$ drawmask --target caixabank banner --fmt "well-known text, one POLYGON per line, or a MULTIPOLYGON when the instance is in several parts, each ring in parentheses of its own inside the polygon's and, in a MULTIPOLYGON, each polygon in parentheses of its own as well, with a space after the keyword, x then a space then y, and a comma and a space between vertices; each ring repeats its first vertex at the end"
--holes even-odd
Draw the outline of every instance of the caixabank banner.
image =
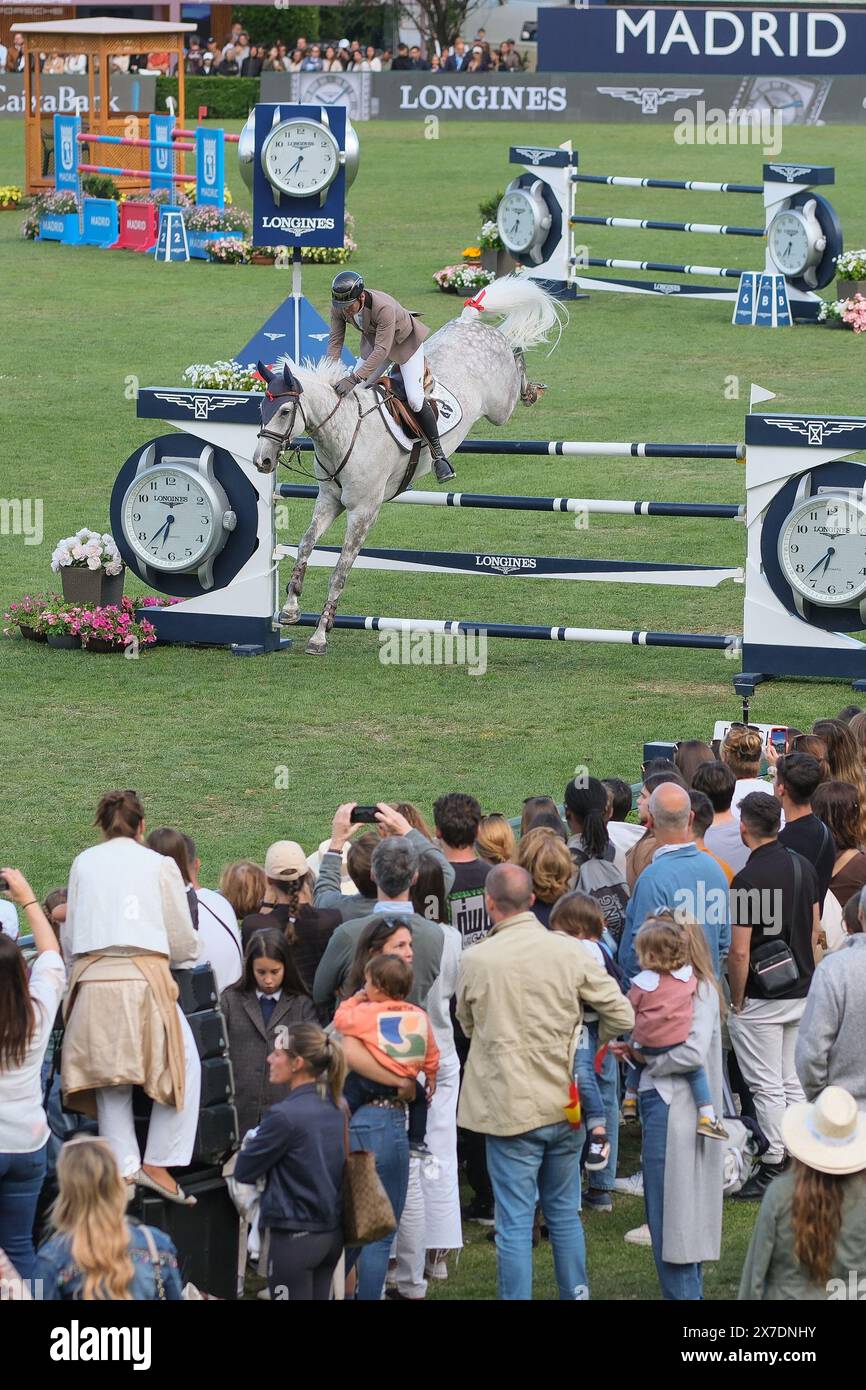
POLYGON ((712 74, 799 76, 862 75, 866 70, 866 11, 701 8, 690 5, 682 8, 617 8, 606 6, 546 8, 539 9, 538 64, 540 71, 712 74))

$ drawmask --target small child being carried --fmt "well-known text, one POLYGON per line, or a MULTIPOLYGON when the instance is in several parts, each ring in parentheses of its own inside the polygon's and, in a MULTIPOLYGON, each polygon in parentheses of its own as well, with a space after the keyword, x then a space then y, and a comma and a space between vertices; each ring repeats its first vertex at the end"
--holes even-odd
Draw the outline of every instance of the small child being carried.
MULTIPOLYGON (((378 955, 369 960, 365 970, 365 987, 338 1006, 333 1022, 338 1033, 360 1039, 376 1062, 396 1076, 415 1079, 415 1100, 408 1105, 408 1137, 410 1151, 426 1155, 427 1106, 434 1093, 440 1056, 428 1016, 419 1006, 406 1002, 413 983, 413 969, 398 956, 378 955), (426 1089, 416 1080, 421 1071, 425 1075, 426 1089)), ((351 1114, 372 1100, 394 1098, 394 1088, 368 1079, 351 1070, 347 1076, 344 1095, 351 1114)))
MULTIPOLYGON (((649 918, 638 931, 635 940, 635 948, 641 971, 633 980, 628 996, 636 1015, 630 1041, 632 1048, 645 1057, 661 1055, 684 1043, 691 1031, 697 982, 691 963, 688 937, 673 919, 649 918)), ((701 1066, 683 1074, 690 1087, 698 1111, 697 1134, 707 1138, 725 1140, 730 1136, 715 1113, 705 1069, 701 1066)), ((631 1073, 632 1081, 627 1094, 633 1097, 637 1089, 635 1073, 631 1073)), ((637 1063, 637 1074, 643 1065, 637 1063)))

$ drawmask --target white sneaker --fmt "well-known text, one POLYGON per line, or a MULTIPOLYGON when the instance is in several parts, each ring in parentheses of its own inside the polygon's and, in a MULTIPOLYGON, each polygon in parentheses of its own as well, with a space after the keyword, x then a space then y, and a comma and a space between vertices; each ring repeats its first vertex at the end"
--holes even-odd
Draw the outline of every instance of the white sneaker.
POLYGON ((624 1237, 625 1242, 634 1245, 651 1246, 651 1235, 648 1225, 645 1224, 627 1232, 624 1237))
POLYGON ((630 1176, 615 1179, 614 1186, 615 1191, 622 1193, 626 1195, 638 1197, 644 1195, 643 1176, 640 1171, 630 1176))

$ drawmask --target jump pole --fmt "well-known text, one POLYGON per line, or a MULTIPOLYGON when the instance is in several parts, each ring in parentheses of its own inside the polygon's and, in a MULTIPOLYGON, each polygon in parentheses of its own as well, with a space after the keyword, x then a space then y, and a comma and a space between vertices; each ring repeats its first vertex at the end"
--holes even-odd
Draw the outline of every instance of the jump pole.
MULTIPOLYGON (((725 444, 585 441, 507 440, 466 440, 453 451, 459 454, 601 457, 639 457, 673 459, 728 459, 739 460, 745 458, 745 446, 741 444, 725 444)), ((306 437, 301 437, 292 445, 304 451, 313 451, 313 441, 306 437)))
MULTIPOLYGON (((96 173, 122 177, 141 176, 145 171, 114 166, 99 165, 89 164, 79 164, 77 168, 79 173, 96 173)), ((193 181, 189 174, 165 173, 162 177, 169 178, 172 182, 189 183, 193 181)))
MULTIPOLYGON (((388 500, 394 504, 432 506, 472 509, 614 515, 653 516, 744 520, 745 506, 736 504, 676 503, 618 499, 591 499, 501 495, 497 494, 449 493, 411 490, 388 500)), ((310 485, 281 484, 278 488, 279 495, 286 498, 315 499, 318 495, 318 488, 310 485)))
MULTIPOLYGON (((434 620, 377 616, 337 615, 332 622, 335 629, 442 634, 449 635, 482 633, 491 637, 673 648, 688 648, 739 651, 742 638, 735 635, 700 634, 584 628, 561 626, 548 627, 461 620, 434 620)), ((301 613, 297 626, 317 628, 321 619, 320 613, 301 613)))
POLYGON ((84 144, 93 143, 169 150, 173 152, 194 151, 196 145, 185 143, 172 143, 148 139, 84 133, 77 136, 77 142, 84 144))

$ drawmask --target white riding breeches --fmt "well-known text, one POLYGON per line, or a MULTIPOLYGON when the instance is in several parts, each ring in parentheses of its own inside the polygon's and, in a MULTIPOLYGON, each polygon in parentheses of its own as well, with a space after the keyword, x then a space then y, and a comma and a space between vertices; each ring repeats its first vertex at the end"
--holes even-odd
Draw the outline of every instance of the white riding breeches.
MULTIPOLYGON (((420 410, 424 402, 424 350, 422 345, 407 361, 399 367, 410 408, 414 411, 420 410)), ((369 386, 378 381, 387 372, 387 363, 385 366, 364 384, 369 386)), ((357 356, 355 364, 356 368, 361 366, 364 359, 357 356)))
POLYGON ((424 402, 424 390, 423 386, 424 372, 424 349, 422 344, 400 369, 408 403, 413 412, 420 410, 424 402))

